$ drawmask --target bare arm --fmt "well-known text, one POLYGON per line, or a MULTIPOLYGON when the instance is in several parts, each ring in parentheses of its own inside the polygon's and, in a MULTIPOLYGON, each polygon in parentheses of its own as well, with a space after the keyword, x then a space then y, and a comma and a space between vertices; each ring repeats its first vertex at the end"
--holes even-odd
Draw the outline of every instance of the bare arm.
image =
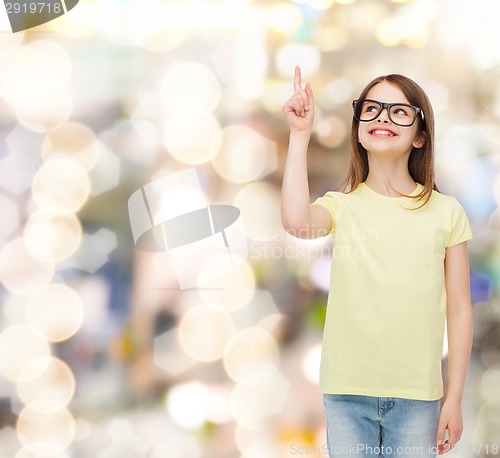
POLYGON ((462 397, 469 363, 472 344, 472 309, 470 295, 470 276, 466 241, 447 248, 445 259, 445 279, 447 295, 447 307, 446 311, 447 317, 448 351, 448 383, 446 400, 443 406, 439 425, 438 440, 444 441, 444 430, 448 429, 449 437, 442 447, 440 451, 445 452, 452 449, 461 436, 463 426, 461 408, 462 397))
POLYGON ((281 196, 281 216, 283 225, 286 231, 297 238, 316 238, 326 235, 330 230, 332 222, 329 212, 324 208, 318 205, 310 206, 310 198, 307 173, 307 149, 311 135, 314 116, 314 103, 312 90, 308 82, 304 90, 301 85, 301 76, 299 67, 295 67, 294 94, 283 106, 283 110, 290 128, 289 146, 284 173, 281 196))

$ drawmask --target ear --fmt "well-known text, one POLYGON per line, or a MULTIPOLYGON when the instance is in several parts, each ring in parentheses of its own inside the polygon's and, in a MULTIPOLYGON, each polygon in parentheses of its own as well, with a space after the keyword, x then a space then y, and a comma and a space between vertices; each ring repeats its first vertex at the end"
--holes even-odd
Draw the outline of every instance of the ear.
POLYGON ((426 138, 426 132, 421 131, 421 132, 418 133, 414 140, 412 144, 415 148, 421 148, 424 146, 426 138))

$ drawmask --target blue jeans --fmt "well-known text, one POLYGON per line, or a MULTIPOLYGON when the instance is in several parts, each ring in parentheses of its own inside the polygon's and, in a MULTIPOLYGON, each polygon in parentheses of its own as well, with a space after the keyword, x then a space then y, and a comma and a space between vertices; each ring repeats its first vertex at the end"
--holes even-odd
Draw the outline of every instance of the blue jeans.
POLYGON ((328 453, 330 458, 350 456, 365 457, 392 457, 396 458, 425 457, 437 456, 436 441, 440 411, 440 400, 429 401, 387 397, 376 397, 360 395, 340 394, 323 394, 323 400, 326 423, 328 453))

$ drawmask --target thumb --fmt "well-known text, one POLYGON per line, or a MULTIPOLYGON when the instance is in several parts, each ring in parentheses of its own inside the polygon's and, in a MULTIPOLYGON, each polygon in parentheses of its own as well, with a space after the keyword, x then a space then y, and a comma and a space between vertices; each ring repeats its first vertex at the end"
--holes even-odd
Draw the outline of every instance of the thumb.
POLYGON ((314 104, 312 87, 311 87, 310 83, 307 83, 305 87, 305 90, 308 97, 309 102, 311 106, 314 104))
POLYGON ((438 430, 436 438, 438 448, 442 443, 443 445, 444 440, 446 425, 444 422, 439 424, 438 430))

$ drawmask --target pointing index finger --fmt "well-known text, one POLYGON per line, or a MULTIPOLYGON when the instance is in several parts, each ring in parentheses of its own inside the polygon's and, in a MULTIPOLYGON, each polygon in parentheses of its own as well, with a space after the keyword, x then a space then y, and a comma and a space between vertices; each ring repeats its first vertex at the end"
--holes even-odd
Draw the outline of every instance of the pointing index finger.
POLYGON ((294 90, 295 94, 301 93, 300 92, 302 88, 301 83, 301 72, 299 66, 295 66, 294 86, 294 90))

